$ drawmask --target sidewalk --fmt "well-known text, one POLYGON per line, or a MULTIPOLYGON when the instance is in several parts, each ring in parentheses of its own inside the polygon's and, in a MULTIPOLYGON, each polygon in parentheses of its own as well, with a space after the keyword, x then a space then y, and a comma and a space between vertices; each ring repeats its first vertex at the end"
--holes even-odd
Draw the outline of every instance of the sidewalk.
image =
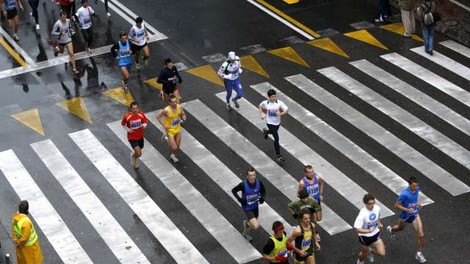
MULTIPOLYGON (((463 44, 468 47, 470 47, 470 0, 433 0, 437 5, 438 10, 443 20, 437 23, 436 30, 444 34, 450 38, 455 40, 463 44)), ((399 9, 398 4, 398 0, 393 0, 389 3, 399 9)), ((418 6, 418 4, 422 3, 422 0, 417 0, 416 2, 418 6)))

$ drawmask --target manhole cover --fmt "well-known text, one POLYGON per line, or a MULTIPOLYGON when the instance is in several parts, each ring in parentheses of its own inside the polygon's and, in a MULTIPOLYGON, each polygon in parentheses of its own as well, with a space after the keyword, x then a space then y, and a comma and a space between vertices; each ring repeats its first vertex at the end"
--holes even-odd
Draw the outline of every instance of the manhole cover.
POLYGON ((443 23, 447 26, 455 26, 459 23, 457 21, 453 20, 450 20, 446 21, 443 23))

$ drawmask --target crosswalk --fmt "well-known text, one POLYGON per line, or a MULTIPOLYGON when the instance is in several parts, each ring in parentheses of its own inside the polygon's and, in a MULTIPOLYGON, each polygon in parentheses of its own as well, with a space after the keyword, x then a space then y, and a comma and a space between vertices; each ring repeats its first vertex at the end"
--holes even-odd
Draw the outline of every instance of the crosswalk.
MULTIPOLYGON (((204 98, 187 101, 183 105, 189 118, 182 131, 181 154, 195 164, 210 184, 204 189, 190 180, 180 167, 172 165, 167 158, 168 152, 158 140, 164 131, 155 118, 159 110, 146 113, 152 124, 148 128, 143 155, 140 160, 143 173, 150 173, 182 206, 181 210, 207 233, 204 237, 218 246, 217 258, 225 259, 224 263, 246 263, 261 259, 261 249, 244 239, 231 217, 229 208, 239 207, 230 190, 245 177, 237 174, 227 162, 230 157, 222 156, 203 143, 206 137, 211 138, 211 144, 231 151, 231 155, 255 168, 262 181, 269 183, 266 203, 260 206, 260 225, 264 233, 271 233, 272 221, 280 220, 289 230, 294 221, 286 211, 279 211, 276 202, 297 200, 296 191, 303 168, 296 170, 277 162, 264 143, 261 131, 266 124, 259 117, 257 106, 265 96, 268 89, 275 89, 279 99, 288 104, 289 110, 279 131, 282 151, 290 157, 287 161, 313 165, 328 187, 349 203, 341 205, 356 211, 363 207, 362 196, 373 189, 367 182, 383 186, 384 193, 374 194, 382 210, 382 217, 394 216, 396 212, 389 202, 407 186, 408 175, 402 175, 396 165, 416 170, 428 180, 430 186, 424 186, 420 202, 424 205, 434 204, 433 189, 443 190, 450 198, 470 192, 469 180, 451 172, 446 164, 435 159, 434 153, 416 147, 400 134, 392 130, 377 118, 393 121, 450 160, 470 173, 470 154, 466 143, 470 138, 470 123, 468 116, 470 102, 469 85, 461 87, 441 76, 442 71, 451 72, 464 83, 469 84, 469 67, 437 51, 430 57, 423 53, 423 47, 411 48, 411 54, 417 54, 440 66, 439 71, 432 71, 398 53, 391 53, 380 56, 380 63, 363 59, 349 62, 344 68, 328 67, 314 70, 315 79, 299 74, 245 86, 246 98, 239 100, 240 107, 229 113, 218 111, 224 107, 225 93, 216 93, 214 98, 204 98), (301 125, 306 135, 314 135, 364 172, 359 176, 343 169, 339 161, 325 156, 316 146, 288 124, 301 125), (411 101, 428 113, 442 119, 444 125, 436 126, 405 108, 399 103, 369 87, 370 82, 380 84, 380 88, 392 91, 399 97, 411 101), (435 89, 463 105, 459 107, 448 106, 448 102, 418 89, 418 85, 435 89), (211 199, 211 191, 219 192, 227 198, 223 207, 211 199), (360 112, 352 102, 374 108, 374 113, 360 112), (337 124, 352 128, 363 136, 353 137, 337 124), (461 138, 450 135, 442 127, 459 131, 461 138), (335 121, 308 103, 321 105, 321 111, 328 111, 335 121), (376 147, 379 151, 370 151, 363 141, 376 147), (339 93, 349 94, 353 99, 345 100, 339 93), (391 154, 395 157, 394 166, 387 159, 391 154), (357 182, 358 176, 366 179, 357 182), (204 131, 195 130, 202 126, 204 131)), ((165 204, 159 204, 136 178, 129 164, 120 162, 116 150, 130 150, 124 130, 118 120, 106 123, 107 137, 89 128, 67 134, 77 152, 87 163, 82 166, 93 167, 123 201, 116 201, 129 208, 150 232, 143 235, 157 240, 174 263, 211 263, 215 257, 203 254, 208 251, 195 236, 188 234, 165 204), (120 147, 111 149, 103 140, 120 147)), ((61 150, 63 142, 52 138, 30 144, 31 152, 35 155, 50 174, 76 206, 119 263, 154 263, 149 252, 139 248, 141 244, 109 209, 109 205, 99 197, 99 189, 89 183, 61 150)), ((33 201, 30 211, 39 229, 64 263, 98 263, 84 247, 84 237, 75 233, 56 209, 31 169, 17 153, 25 152, 12 149, 0 152, 0 176, 5 178, 19 198, 33 201)), ((353 217, 338 209, 338 201, 326 198, 322 205, 323 219, 320 224, 325 239, 334 239, 334 235, 352 230, 350 221, 353 217)), ((442 49, 469 57, 470 50, 451 41, 441 42, 442 49)))

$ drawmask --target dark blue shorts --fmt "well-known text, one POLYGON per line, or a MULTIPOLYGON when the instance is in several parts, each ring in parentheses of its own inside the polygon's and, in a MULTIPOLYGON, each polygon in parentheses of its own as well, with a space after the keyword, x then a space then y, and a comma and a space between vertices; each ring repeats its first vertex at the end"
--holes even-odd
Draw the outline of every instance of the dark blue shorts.
POLYGON ((416 215, 411 215, 413 216, 409 216, 405 218, 400 217, 400 219, 404 222, 408 223, 412 223, 416 218, 416 215))
POLYGON ((139 139, 141 140, 129 140, 130 146, 131 144, 132 149, 135 149, 136 147, 140 147, 138 148, 143 149, 144 145, 144 139, 139 139))

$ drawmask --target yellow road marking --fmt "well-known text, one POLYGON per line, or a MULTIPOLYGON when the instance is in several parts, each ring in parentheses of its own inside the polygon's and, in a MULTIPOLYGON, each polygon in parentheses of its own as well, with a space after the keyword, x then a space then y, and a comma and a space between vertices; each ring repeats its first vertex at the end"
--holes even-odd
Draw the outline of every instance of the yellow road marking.
POLYGON ((342 56, 346 58, 350 58, 346 53, 329 38, 320 38, 322 39, 318 39, 307 42, 307 44, 336 54, 342 56))
POLYGON ((263 0, 254 0, 257 2, 270 10, 296 26, 309 34, 316 38, 321 38, 321 36, 317 33, 304 25, 286 14, 276 8, 265 1, 263 0))
POLYGON ((39 114, 38 108, 34 108, 29 110, 17 113, 11 115, 11 117, 20 122, 26 126, 32 129, 38 133, 44 136, 45 135, 44 131, 39 114))
POLYGON ((347 33, 344 34, 344 35, 355 39, 386 50, 390 50, 384 45, 377 39, 366 30, 364 29, 356 31, 347 33))
POLYGON ((150 78, 152 79, 148 79, 143 82, 146 83, 146 84, 155 88, 160 91, 162 88, 162 84, 158 83, 157 84, 156 78, 150 78))
MULTIPOLYGON (((403 36, 404 32, 404 27, 402 23, 392 23, 394 24, 390 24, 381 26, 381 28, 398 34, 402 36, 403 36)), ((412 33, 411 38, 417 41, 423 42, 423 39, 417 35, 412 33)))
POLYGON ((282 0, 288 4, 295 4, 299 2, 299 0, 282 0))
POLYGON ((242 67, 247 69, 258 74, 263 76, 267 78, 269 78, 269 76, 265 70, 263 68, 252 55, 248 55, 240 58, 242 67))
POLYGON ((121 86, 116 88, 110 89, 103 92, 103 94, 111 98, 116 100, 121 103, 129 107, 131 102, 135 101, 134 100, 132 96, 130 91, 129 90, 126 94, 124 91, 121 86))
POLYGON ((273 50, 269 50, 268 53, 275 55, 282 58, 298 64, 306 67, 310 67, 307 62, 302 59, 302 58, 293 48, 289 47, 284 47, 286 48, 281 48, 273 50))
POLYGON ((28 65, 15 51, 15 50, 11 48, 11 46, 7 43, 3 37, 0 37, 0 43, 8 52, 22 67, 27 67, 28 65))
POLYGON ((90 123, 92 123, 92 121, 83 99, 82 97, 77 97, 79 98, 73 98, 68 100, 62 101, 57 103, 58 106, 68 111, 73 114, 90 123))
POLYGON ((186 72, 209 81, 220 86, 224 87, 224 84, 222 80, 218 75, 211 65, 204 65, 202 66, 186 70, 186 72))

